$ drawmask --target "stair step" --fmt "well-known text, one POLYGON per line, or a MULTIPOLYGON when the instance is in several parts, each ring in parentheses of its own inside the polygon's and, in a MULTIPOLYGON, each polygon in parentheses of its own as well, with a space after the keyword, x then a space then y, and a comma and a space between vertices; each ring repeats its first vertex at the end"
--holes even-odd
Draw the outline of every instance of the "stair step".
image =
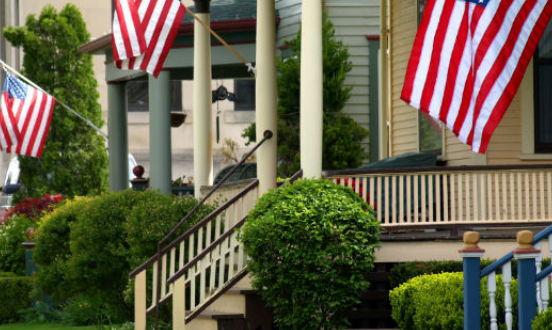
POLYGON ((251 294, 256 294, 257 292, 257 291, 251 288, 243 287, 238 287, 234 286, 227 291, 227 293, 236 294, 246 295, 251 294))
POLYGON ((387 290, 368 290, 362 294, 361 299, 363 301, 388 301, 389 299, 389 291, 387 290))
POLYGON ((202 312, 195 318, 198 319, 211 319, 215 320, 232 319, 245 319, 244 314, 240 313, 229 313, 214 311, 207 310, 202 312))
POLYGON ((387 319, 391 317, 391 310, 381 309, 371 309, 367 310, 357 310, 345 313, 349 320, 357 319, 387 319))

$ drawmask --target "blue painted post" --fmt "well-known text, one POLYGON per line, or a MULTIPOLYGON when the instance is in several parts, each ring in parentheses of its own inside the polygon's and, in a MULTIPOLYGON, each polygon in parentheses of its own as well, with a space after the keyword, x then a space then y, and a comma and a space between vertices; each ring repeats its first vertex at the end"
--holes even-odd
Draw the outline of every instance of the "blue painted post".
POLYGON ((463 259, 464 287, 464 330, 481 329, 481 302, 480 267, 480 262, 481 258, 484 254, 485 250, 481 249, 478 245, 480 238, 478 232, 466 232, 464 235, 464 242, 466 245, 464 249, 458 250, 463 259))
POLYGON ((535 259, 540 255, 540 250, 535 249, 532 245, 533 239, 533 233, 527 230, 518 232, 517 237, 517 241, 519 245, 518 249, 513 251, 514 256, 517 260, 518 266, 518 330, 531 330, 531 321, 535 318, 537 310, 536 291, 536 274, 535 259))

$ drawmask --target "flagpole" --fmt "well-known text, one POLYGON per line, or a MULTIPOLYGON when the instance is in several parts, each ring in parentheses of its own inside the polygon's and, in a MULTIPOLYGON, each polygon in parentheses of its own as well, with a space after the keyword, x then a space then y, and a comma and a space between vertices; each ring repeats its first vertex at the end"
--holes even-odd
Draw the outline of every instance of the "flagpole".
POLYGON ((208 31, 220 42, 231 52, 245 65, 248 67, 248 71, 253 71, 251 72, 255 73, 255 67, 250 63, 243 57, 230 45, 223 39, 209 26, 198 17, 195 13, 191 11, 188 7, 184 6, 187 13, 189 14, 208 31))
MULTIPOLYGON (((56 99, 58 104, 59 104, 73 114, 82 120, 94 129, 105 138, 108 139, 108 135, 95 125, 89 120, 81 115, 61 101, 56 99)), ((30 85, 46 93, 42 88, 23 75, 0 59, 0 65, 5 69, 3 70, 9 71, 22 79, 30 85)))

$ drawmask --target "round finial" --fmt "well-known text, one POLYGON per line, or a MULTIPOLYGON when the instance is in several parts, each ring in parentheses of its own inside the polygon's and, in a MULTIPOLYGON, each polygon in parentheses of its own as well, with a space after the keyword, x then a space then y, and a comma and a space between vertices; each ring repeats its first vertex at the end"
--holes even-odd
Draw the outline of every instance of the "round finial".
POLYGON ((479 248, 478 244, 480 240, 480 236, 478 232, 470 231, 469 232, 465 232, 463 236, 463 240, 465 244, 467 249, 479 249, 479 248))
POLYGON ((32 240, 37 229, 32 227, 30 227, 26 230, 25 234, 27 238, 32 240))
POLYGON ((133 172, 135 176, 139 179, 142 179, 143 177, 144 171, 145 173, 144 167, 140 165, 137 165, 133 168, 133 172))
POLYGON ((516 238, 517 242, 519 246, 518 250, 526 250, 533 249, 532 243, 533 241, 533 232, 528 230, 518 231, 516 238))
POLYGON ((271 139, 273 136, 273 132, 269 130, 265 130, 263 134, 263 136, 267 139, 271 139))

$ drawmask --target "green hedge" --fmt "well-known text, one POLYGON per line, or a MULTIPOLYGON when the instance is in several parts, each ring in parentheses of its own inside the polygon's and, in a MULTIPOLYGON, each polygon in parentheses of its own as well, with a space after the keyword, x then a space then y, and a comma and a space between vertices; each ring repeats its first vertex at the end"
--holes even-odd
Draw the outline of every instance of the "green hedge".
MULTIPOLYGON (((413 262, 399 263, 391 267, 389 278, 391 288, 395 288, 412 278, 423 275, 455 272, 462 272, 463 270, 462 261, 411 261, 413 262)), ((512 275, 516 278, 517 270, 517 263, 515 259, 511 261, 512 267, 512 275)), ((483 259, 481 262, 481 270, 496 260, 483 259)), ((550 258, 544 258, 542 262, 542 268, 543 268, 550 264, 550 258)), ((498 273, 502 272, 499 268, 498 273)))
MULTIPOLYGON (((392 307, 392 316, 402 330, 463 330, 463 273, 442 273, 416 277, 402 284, 390 292, 390 299, 392 307)), ((482 329, 489 329, 489 299, 487 291, 487 278, 481 280, 481 305, 482 329)), ((495 301, 497 306, 497 316, 500 330, 504 328, 504 289, 501 274, 497 278, 497 289, 495 301)), ((511 292, 513 304, 512 312, 514 320, 514 329, 517 329, 517 280, 513 279, 511 286, 511 292)))
POLYGON ((3 225, 0 225, 0 271, 11 272, 21 275, 25 275, 25 249, 22 244, 24 241, 28 240, 25 233, 28 228, 32 227, 36 227, 35 223, 25 216, 20 215, 10 218, 8 222, 3 225))
POLYGON ((22 309, 30 306, 31 302, 30 294, 32 289, 32 280, 30 277, 10 275, 4 273, 2 277, 0 277, 0 324, 15 322, 21 320, 17 312, 22 309))
MULTIPOLYGON (((131 302, 128 275, 130 271, 153 255, 156 251, 157 243, 183 216, 198 203, 193 197, 180 198, 173 196, 165 196, 156 191, 139 192, 131 190, 111 193, 96 197, 75 200, 57 208, 43 218, 35 236, 37 245, 34 256, 34 260, 41 270, 36 278, 36 283, 40 290, 56 299, 63 300, 79 297, 92 301, 100 301, 114 322, 128 320, 131 314, 131 302)), ((204 205, 194 217, 181 227, 177 234, 181 233, 201 219, 213 210, 212 206, 204 205)))
POLYGON ((548 308, 545 313, 538 314, 534 320, 533 319, 532 329, 535 330, 552 330, 552 308, 548 308))

